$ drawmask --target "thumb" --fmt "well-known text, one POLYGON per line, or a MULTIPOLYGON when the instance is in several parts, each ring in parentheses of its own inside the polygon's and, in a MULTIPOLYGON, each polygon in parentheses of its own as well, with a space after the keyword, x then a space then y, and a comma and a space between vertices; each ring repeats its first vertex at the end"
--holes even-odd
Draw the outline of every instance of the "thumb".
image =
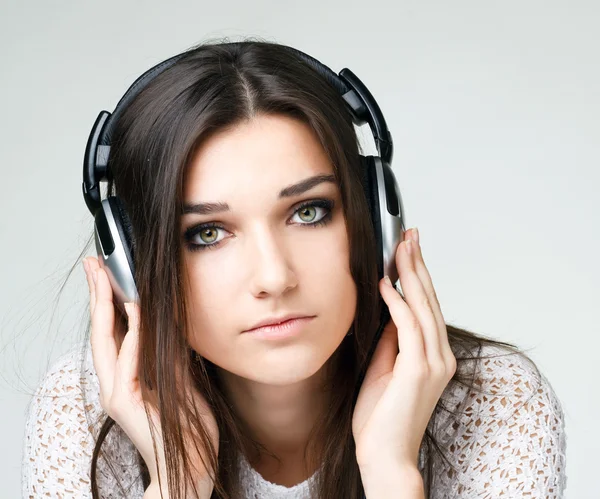
POLYGON ((365 376, 363 383, 368 385, 386 374, 392 373, 398 353, 398 336, 396 326, 391 318, 383 329, 381 336, 377 344, 365 376))

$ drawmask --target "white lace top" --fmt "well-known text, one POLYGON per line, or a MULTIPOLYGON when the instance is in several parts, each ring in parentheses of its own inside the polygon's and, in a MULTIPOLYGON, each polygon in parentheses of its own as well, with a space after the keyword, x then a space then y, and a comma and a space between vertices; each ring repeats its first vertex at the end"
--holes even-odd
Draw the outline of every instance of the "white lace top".
MULTIPOLYGON (((566 487, 565 461, 566 441, 563 412, 560 403, 546 378, 538 375, 532 363, 520 354, 481 360, 481 386, 488 394, 470 393, 458 417, 451 416, 445 411, 440 412, 440 424, 432 429, 457 471, 452 470, 442 461, 434 467, 434 484, 431 491, 431 499, 468 498, 561 498, 566 487)), ((61 497, 88 499, 92 497, 90 487, 90 463, 96 437, 104 415, 98 399, 99 384, 94 370, 90 348, 83 354, 80 347, 60 357, 49 369, 32 399, 27 417, 22 466, 22 493, 24 498, 61 497), (84 359, 84 369, 80 380, 80 361, 84 359)), ((108 460, 113 463, 114 475, 103 458, 98 460, 97 477, 101 498, 143 498, 143 489, 134 446, 117 424, 108 434, 102 448, 108 460), (125 489, 125 493, 118 488, 115 474, 125 489)), ((240 475, 246 498, 260 499, 281 498, 292 499, 309 498, 309 484, 315 477, 290 488, 268 482, 241 457, 240 475)), ((443 395, 453 409, 464 396, 467 389, 457 384, 450 384, 443 395)), ((501 348, 488 346, 481 352, 485 355, 502 353, 501 348)), ((421 452, 420 469, 424 463, 424 452, 421 452)))

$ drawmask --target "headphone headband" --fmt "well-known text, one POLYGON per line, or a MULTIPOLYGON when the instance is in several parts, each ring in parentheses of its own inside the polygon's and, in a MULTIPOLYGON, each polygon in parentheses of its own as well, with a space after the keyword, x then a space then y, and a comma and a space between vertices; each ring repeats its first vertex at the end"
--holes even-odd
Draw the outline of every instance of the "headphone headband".
MULTIPOLYGON (((134 81, 117 104, 112 114, 107 111, 101 111, 92 127, 85 150, 83 170, 83 195, 89 211, 94 214, 100 209, 101 201, 99 182, 104 179, 111 179, 111 174, 107 167, 112 138, 116 124, 124 111, 140 92, 159 74, 190 53, 184 52, 165 60, 146 71, 134 81)), ((338 75, 328 67, 309 55, 295 48, 283 45, 288 50, 295 54, 328 81, 344 99, 350 108, 354 123, 359 126, 368 123, 372 132, 379 155, 386 164, 392 163, 393 145, 391 135, 379 106, 369 90, 351 70, 344 68, 338 75)), ((240 47, 250 42, 227 42, 219 45, 240 47)))

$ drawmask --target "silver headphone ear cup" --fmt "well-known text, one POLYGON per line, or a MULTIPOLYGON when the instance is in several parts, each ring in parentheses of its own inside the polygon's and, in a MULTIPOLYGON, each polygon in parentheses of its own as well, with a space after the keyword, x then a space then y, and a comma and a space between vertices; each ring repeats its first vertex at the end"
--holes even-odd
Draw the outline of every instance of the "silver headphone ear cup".
POLYGON ((404 215, 400 191, 394 173, 388 165, 382 162, 381 158, 377 156, 368 156, 363 158, 365 186, 375 233, 377 247, 379 279, 383 278, 384 275, 388 275, 393 284, 399 277, 395 261, 395 257, 398 246, 404 237, 404 215))
POLYGON ((115 197, 102 200, 102 205, 95 218, 94 230, 96 247, 99 263, 107 273, 113 292, 115 302, 121 306, 126 302, 138 302, 139 298, 134 278, 134 270, 128 241, 123 230, 122 216, 114 202, 115 197))
POLYGON ((380 157, 374 157, 375 167, 377 174, 377 180, 379 199, 381 222, 382 249, 384 273, 388 275, 393 284, 400 278, 398 272, 395 259, 398 246, 403 239, 405 230, 403 209, 400 191, 394 174, 390 166, 382 161, 380 157))
POLYGON ((122 242, 123 247, 131 270, 132 275, 135 275, 135 242, 133 236, 133 228, 129 216, 121 199, 115 196, 109 196, 108 199, 112 212, 113 217, 119 234, 119 238, 122 242))

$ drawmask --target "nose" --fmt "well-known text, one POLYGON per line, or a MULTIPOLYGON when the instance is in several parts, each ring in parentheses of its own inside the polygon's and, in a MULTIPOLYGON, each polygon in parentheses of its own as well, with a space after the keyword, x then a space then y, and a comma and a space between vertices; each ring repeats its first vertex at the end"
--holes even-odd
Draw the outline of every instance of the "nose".
POLYGON ((267 229, 253 230, 247 261, 251 268, 251 292, 255 297, 278 296, 293 288, 297 285, 296 275, 290 265, 291 253, 289 245, 290 241, 279 235, 273 234, 267 229))

